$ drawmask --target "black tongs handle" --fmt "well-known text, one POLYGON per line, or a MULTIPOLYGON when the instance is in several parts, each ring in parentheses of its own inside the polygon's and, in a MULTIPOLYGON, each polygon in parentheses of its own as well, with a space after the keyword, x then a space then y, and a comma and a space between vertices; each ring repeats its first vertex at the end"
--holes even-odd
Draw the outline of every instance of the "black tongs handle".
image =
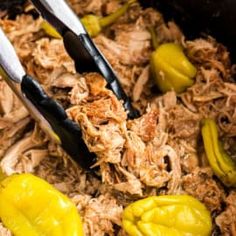
POLYGON ((22 78, 21 89, 23 93, 34 105, 41 113, 50 124, 52 128, 55 132, 60 137, 61 145, 66 152, 71 156, 72 156, 75 161, 79 163, 81 167, 87 169, 96 162, 96 157, 94 153, 89 152, 87 147, 82 138, 82 133, 80 127, 74 122, 68 118, 62 106, 54 100, 47 95, 37 81, 30 76, 26 75, 22 78))
POLYGON ((124 106, 128 113, 128 117, 132 119, 138 117, 138 112, 133 108, 129 98, 127 96, 121 86, 118 79, 110 65, 99 50, 97 48, 86 31, 83 25, 77 16, 68 5, 64 0, 59 0, 55 1, 49 0, 31 0, 44 19, 45 19, 53 26, 54 26, 63 38, 64 44, 66 49, 68 53, 72 58, 75 62, 77 72, 81 73, 86 72, 97 72, 101 74, 107 82, 108 88, 112 90, 119 100, 124 100, 124 106))
POLYGON ((15 51, 13 46, 0 27, 0 64, 3 71, 3 77, 8 84, 25 106, 29 111, 32 116, 39 124, 42 129, 56 142, 61 145, 68 154, 85 169, 89 169, 96 162, 95 153, 90 153, 86 145, 83 140, 81 129, 77 124, 68 118, 66 113, 61 105, 48 96, 44 91, 40 84, 26 73, 15 51))
POLYGON ((75 62, 75 65, 77 72, 82 73, 87 72, 91 72, 91 71, 100 73, 106 80, 108 89, 112 90, 113 92, 119 100, 123 100, 124 106, 128 113, 128 117, 131 119, 137 118, 139 115, 138 111, 132 107, 131 102, 129 98, 124 91, 120 84, 118 79, 110 65, 101 53, 97 48, 87 33, 78 35, 74 34, 72 31, 68 30, 63 36, 64 45, 68 53, 75 62))

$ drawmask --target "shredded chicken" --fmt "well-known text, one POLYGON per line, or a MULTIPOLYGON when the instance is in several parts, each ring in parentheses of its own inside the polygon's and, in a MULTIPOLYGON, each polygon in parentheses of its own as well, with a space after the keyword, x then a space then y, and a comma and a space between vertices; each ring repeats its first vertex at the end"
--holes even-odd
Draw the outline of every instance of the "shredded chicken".
POLYGON ((236 235, 236 193, 235 191, 231 191, 229 195, 227 197, 225 201, 227 205, 226 208, 220 215, 216 217, 216 223, 220 228, 223 233, 223 235, 232 235, 232 236, 236 235))
POLYGON ((11 232, 6 228, 1 224, 3 223, 0 223, 0 236, 12 236, 11 232))
POLYGON ((189 194, 193 195, 204 203, 210 211, 218 211, 222 209, 221 203, 222 204, 223 203, 225 196, 223 189, 219 183, 212 179, 213 172, 208 168, 196 168, 192 173, 187 175, 183 177, 183 181, 182 185, 184 190, 189 194))
MULTIPOLYGON (((29 114, 2 78, 0 78, 0 166, 6 174, 30 172, 44 179, 73 200, 82 216, 85 234, 98 236, 111 235, 126 235, 120 223, 124 207, 136 200, 149 196, 164 194, 189 194, 200 200, 212 212, 213 232, 220 230, 220 235, 236 235, 236 195, 234 189, 225 188, 215 176, 208 163, 200 136, 200 121, 206 117, 214 118, 219 128, 219 135, 227 152, 236 157, 235 143, 236 133, 236 86, 232 79, 234 66, 230 63, 228 50, 210 37, 187 41, 178 26, 173 22, 165 23, 161 14, 152 8, 142 9, 136 2, 123 17, 102 31, 94 40, 117 74, 123 88, 132 99, 133 104, 140 112, 140 118, 128 120, 123 105, 107 87, 106 81, 98 73, 75 73, 74 63, 65 51, 62 40, 49 37, 40 27, 42 18, 34 18, 29 14, 20 14, 14 21, 2 17, 0 24, 13 44, 27 72, 38 80, 43 86, 47 93, 62 104, 70 118, 81 126, 84 140, 90 150, 96 154, 98 160, 92 168, 99 167, 100 179, 82 169, 71 159, 60 146, 52 142, 31 118, 29 114), (153 50, 149 31, 151 26, 157 34, 159 44, 167 42, 178 42, 183 46, 186 54, 198 70, 194 84, 184 92, 178 95, 173 91, 162 94, 155 92, 155 84, 149 72, 149 59, 153 50)), ((69 0, 70 5, 79 16, 90 13, 102 16, 113 12, 121 6, 124 1, 110 0, 69 0)), ((11 236, 10 232, 0 223, 0 236, 11 236)))
POLYGON ((141 95, 143 91, 143 89, 145 85, 148 81, 149 75, 149 66, 146 66, 143 70, 139 77, 138 78, 134 86, 133 93, 133 101, 136 102, 139 100, 141 95))
POLYGON ((47 154, 47 150, 41 150, 35 149, 42 143, 38 143, 33 140, 31 135, 30 134, 26 134, 26 136, 19 141, 17 142, 8 149, 1 161, 0 165, 4 173, 8 175, 15 173, 28 172, 32 172, 33 168, 39 164, 42 158, 44 158, 47 154), (17 163, 20 162, 20 164, 17 163))
POLYGON ((86 235, 90 235, 99 236, 104 235, 104 231, 108 235, 115 235, 117 231, 113 228, 113 224, 116 224, 117 226, 121 226, 121 215, 124 207, 117 205, 116 199, 108 194, 104 194, 96 198, 92 198, 88 195, 80 196, 74 196, 72 199, 76 204, 79 211, 83 216, 85 224, 84 230, 86 235))

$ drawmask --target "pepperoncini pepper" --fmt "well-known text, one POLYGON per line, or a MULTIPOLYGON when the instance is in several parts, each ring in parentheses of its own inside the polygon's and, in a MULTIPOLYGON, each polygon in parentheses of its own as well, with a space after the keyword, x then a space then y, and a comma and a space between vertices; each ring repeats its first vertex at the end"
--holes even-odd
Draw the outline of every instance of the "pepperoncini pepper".
POLYGON ((86 29, 90 36, 93 37, 97 36, 101 31, 104 28, 110 25, 115 22, 118 18, 125 14, 129 8, 136 0, 129 0, 129 1, 113 13, 105 17, 101 17, 91 14, 84 16, 81 20, 81 21, 86 29))
MULTIPOLYGON (((129 1, 113 13, 105 17, 101 17, 91 14, 85 15, 81 20, 82 23, 90 36, 93 37, 97 36, 101 31, 104 28, 110 25, 115 22, 118 18, 125 14, 126 12, 129 8, 136 0, 129 0, 129 1)), ((60 39, 61 35, 57 32, 55 28, 45 21, 43 21, 41 25, 41 29, 43 29, 46 33, 52 37, 60 39)))
POLYGON ((208 161, 212 168, 216 176, 227 186, 236 186, 236 164, 225 151, 222 146, 218 138, 218 133, 217 126, 214 120, 210 119, 204 119, 202 122, 202 126, 201 130, 204 144, 204 146, 208 161))
POLYGON ((190 196, 186 195, 167 195, 165 196, 154 196, 134 202, 125 209, 123 213, 123 217, 122 221, 123 227, 127 233, 131 236, 182 236, 186 235, 193 236, 205 236, 210 235, 212 226, 210 214, 203 204, 196 199, 190 196))
POLYGON ((13 175, 2 180, 0 184, 0 218, 4 225, 16 236, 37 236, 41 235, 46 236, 83 236, 82 223, 80 217, 74 204, 65 196, 44 180, 30 174, 20 174, 18 175, 13 175))
POLYGON ((156 49, 151 55, 150 64, 152 73, 156 83, 159 88, 162 92, 166 92, 172 90, 178 93, 182 92, 194 83, 193 79, 196 74, 196 69, 184 54, 181 46, 174 43, 165 43, 156 48, 156 49))
POLYGON ((54 27, 49 24, 48 22, 44 21, 43 21, 40 26, 42 30, 43 29, 45 32, 45 33, 54 38, 61 39, 61 36, 54 27))

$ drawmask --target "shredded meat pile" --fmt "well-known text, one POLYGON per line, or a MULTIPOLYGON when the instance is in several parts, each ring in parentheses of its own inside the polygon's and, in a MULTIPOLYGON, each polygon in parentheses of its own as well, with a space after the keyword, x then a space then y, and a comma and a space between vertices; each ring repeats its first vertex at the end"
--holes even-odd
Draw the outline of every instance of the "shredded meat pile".
MULTIPOLYGON (((97 161, 93 168, 98 166, 101 180, 87 173, 74 163, 63 150, 49 139, 32 119, 27 111, 4 81, 0 78, 0 166, 6 174, 30 172, 45 179, 72 199, 82 216, 86 235, 100 236, 105 235, 126 235, 121 226, 121 216, 124 207, 134 201, 148 196, 164 194, 189 194, 199 199, 211 212, 214 225, 213 233, 219 232, 223 235, 236 235, 236 189, 226 189, 214 175, 207 161, 200 135, 200 122, 203 117, 210 117, 216 119, 226 150, 233 155, 236 136, 236 85, 232 80, 235 66, 231 66, 227 50, 211 38, 188 41, 173 21, 165 23, 160 13, 151 8, 143 9, 137 3, 122 17, 117 22, 97 36, 94 41, 114 68, 126 93, 132 98, 133 104, 140 112, 141 118, 127 121, 127 115, 122 104, 106 86, 105 80, 97 73, 75 74, 74 64, 65 51, 62 40, 50 38, 40 27, 42 18, 33 19, 30 14, 22 14, 15 20, 1 19, 0 24, 13 44, 27 72, 39 80, 49 94, 63 105, 69 117, 81 126, 84 139, 90 151, 95 152, 97 156, 97 161), (198 71, 194 85, 178 96, 173 90, 163 95, 153 92, 154 84, 149 71, 149 59, 152 51, 151 36, 148 29, 151 24, 158 36, 159 43, 178 42, 183 46, 186 53, 198 71)), ((122 4, 115 0, 70 0, 69 2, 79 16, 89 13, 100 15, 106 15, 117 9, 122 4)), ((11 233, 0 224, 0 235, 11 235, 11 233)))

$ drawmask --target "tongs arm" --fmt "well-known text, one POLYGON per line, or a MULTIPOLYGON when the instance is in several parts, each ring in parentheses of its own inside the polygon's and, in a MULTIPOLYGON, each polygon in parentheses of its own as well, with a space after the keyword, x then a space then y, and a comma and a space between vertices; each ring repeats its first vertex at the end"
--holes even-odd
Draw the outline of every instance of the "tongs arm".
POLYGON ((133 108, 130 100, 122 88, 118 79, 112 68, 108 62, 102 54, 95 45, 86 31, 79 19, 67 4, 64 0, 59 0, 55 1, 49 0, 31 0, 31 1, 45 20, 46 20, 61 34, 66 49, 68 53, 75 62, 77 72, 81 73, 86 72, 98 72, 104 77, 107 82, 108 86, 113 92, 119 100, 123 100, 125 109, 127 110, 129 118, 135 118, 139 116, 138 111, 133 108))
POLYGON ((73 160, 80 164, 81 167, 87 169, 96 162, 96 158, 95 154, 90 152, 82 138, 82 133, 80 127, 76 123, 69 119, 66 113, 61 105, 47 95, 39 83, 30 76, 26 74, 15 52, 13 47, 0 28, 0 64, 7 75, 3 77, 29 111, 30 113, 40 125, 47 134, 49 134, 52 139, 61 145, 66 152, 71 156, 73 160))
POLYGON ((50 124, 50 130, 53 130, 52 135, 58 137, 61 145, 64 150, 78 163, 85 169, 87 169, 96 162, 96 158, 95 154, 90 152, 83 139, 81 129, 78 124, 69 119, 65 111, 61 105, 53 99, 48 96, 42 88, 39 83, 30 76, 29 75, 25 75, 22 80, 21 86, 21 90, 27 99, 31 101, 32 103, 43 116, 50 124))

